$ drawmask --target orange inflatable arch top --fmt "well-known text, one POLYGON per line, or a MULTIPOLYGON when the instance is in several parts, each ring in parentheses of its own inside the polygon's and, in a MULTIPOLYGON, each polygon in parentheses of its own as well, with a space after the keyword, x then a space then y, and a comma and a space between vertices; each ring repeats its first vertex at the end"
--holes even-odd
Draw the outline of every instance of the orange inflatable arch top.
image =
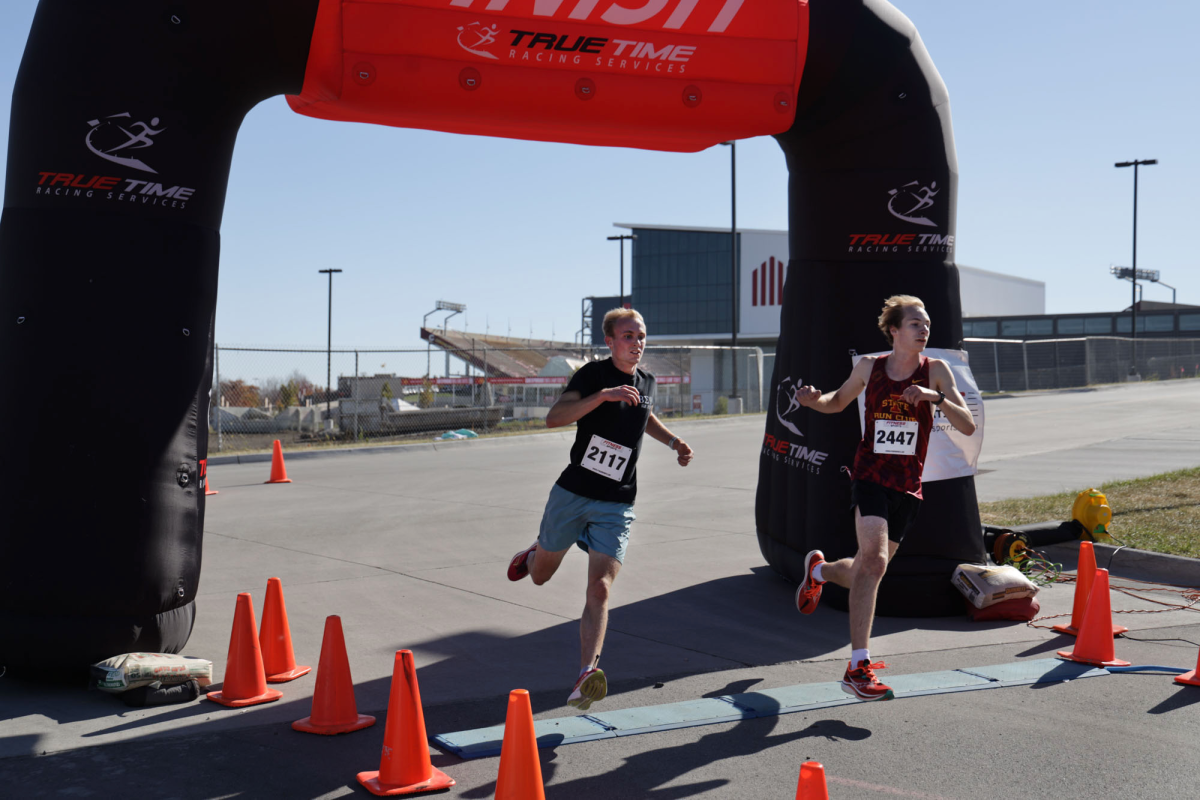
POLYGON ((325 119, 535 140, 693 152, 727 140, 782 133, 792 125, 808 40, 808 0, 650 0, 621 3, 616 0, 321 0, 301 94, 287 99, 298 113, 325 119))

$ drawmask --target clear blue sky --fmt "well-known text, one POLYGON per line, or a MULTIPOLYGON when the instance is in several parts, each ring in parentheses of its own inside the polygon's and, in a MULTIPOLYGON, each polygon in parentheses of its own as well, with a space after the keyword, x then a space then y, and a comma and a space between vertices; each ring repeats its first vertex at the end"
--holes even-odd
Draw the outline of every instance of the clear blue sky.
MULTIPOLYGON (((311 120, 292 113, 280 97, 250 112, 239 136, 226 203, 216 337, 221 344, 325 347, 326 279, 317 269, 342 267, 334 283, 333 340, 335 346, 424 347, 417 335, 422 316, 440 299, 467 303, 469 328, 569 340, 578 328, 581 297, 618 293, 617 244, 606 240, 615 221, 721 227, 729 222, 729 149, 720 147, 689 155, 523 142, 311 120)), ((951 0, 896 0, 895 4, 915 22, 950 91, 960 173, 958 263, 1046 281, 1048 312, 1111 310, 1127 306, 1130 286, 1108 275, 1108 266, 1131 263, 1132 170, 1112 167, 1117 160, 1158 158, 1159 165, 1140 170, 1138 266, 1161 271, 1183 302, 1200 304, 1200 269, 1193 235, 1200 212, 1200 161, 1195 32, 1200 29, 1200 5, 1183 0, 1138 3, 1110 0, 1014 0, 1004 4, 951 0)), ((786 228, 786 167, 775 141, 763 138, 738 144, 738 221, 743 228, 786 228)), ((7 0, 0 4, 0 95, 9 99, 36 2, 7 0)), ((1168 289, 1150 286, 1145 299, 1170 300, 1168 289)), ((0 129, 7 141, 9 118, 5 102, 0 129)))

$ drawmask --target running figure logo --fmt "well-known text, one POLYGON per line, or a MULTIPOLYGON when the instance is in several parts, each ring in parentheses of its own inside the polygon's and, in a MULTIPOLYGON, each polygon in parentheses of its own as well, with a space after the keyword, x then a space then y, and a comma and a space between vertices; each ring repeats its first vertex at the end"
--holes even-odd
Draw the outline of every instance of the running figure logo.
POLYGON ((803 437, 804 435, 795 424, 786 419, 802 407, 795 394, 802 384, 802 380, 792 381, 790 376, 781 381, 777 388, 776 405, 776 415, 778 422, 790 431, 798 436, 803 437))
POLYGON ((154 142, 153 137, 167 129, 153 127, 160 124, 159 117, 153 117, 148 124, 139 121, 131 124, 125 120, 132 118, 128 112, 107 116, 104 120, 96 119, 88 121, 90 128, 85 138, 85 142, 89 150, 96 155, 109 161, 156 175, 157 171, 139 159, 116 154, 129 150, 138 150, 153 146, 154 142))
POLYGON ((495 23, 487 28, 477 21, 465 26, 458 26, 459 33, 457 39, 459 46, 468 52, 481 57, 498 60, 497 56, 485 50, 478 49, 494 43, 500 29, 495 23), (464 36, 468 41, 464 43, 464 36))
POLYGON ((920 186, 918 190, 919 181, 913 181, 897 189, 889 190, 888 210, 894 217, 909 222, 921 225, 936 227, 936 223, 927 217, 913 215, 934 205, 933 197, 938 194, 936 181, 932 182, 927 186, 920 186))

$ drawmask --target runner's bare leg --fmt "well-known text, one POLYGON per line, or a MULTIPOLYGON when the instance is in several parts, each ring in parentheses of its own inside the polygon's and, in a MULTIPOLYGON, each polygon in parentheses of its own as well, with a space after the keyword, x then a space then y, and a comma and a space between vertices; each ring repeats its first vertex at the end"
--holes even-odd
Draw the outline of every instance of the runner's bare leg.
POLYGON ((589 554, 588 583, 585 607, 581 619, 580 629, 581 649, 581 669, 595 665, 600 655, 607 628, 608 614, 608 603, 611 586, 621 567, 621 562, 610 556, 591 550, 589 554))
POLYGON ((874 616, 876 598, 879 584, 898 545, 887 538, 887 520, 872 516, 865 517, 855 508, 856 531, 859 549, 855 557, 826 563, 822 568, 822 579, 849 589, 849 609, 852 649, 867 649, 874 616))
POLYGON ((569 547, 560 551, 547 551, 538 543, 535 552, 530 554, 526 561, 532 582, 536 585, 541 585, 547 582, 556 572, 565 556, 570 551, 569 547))

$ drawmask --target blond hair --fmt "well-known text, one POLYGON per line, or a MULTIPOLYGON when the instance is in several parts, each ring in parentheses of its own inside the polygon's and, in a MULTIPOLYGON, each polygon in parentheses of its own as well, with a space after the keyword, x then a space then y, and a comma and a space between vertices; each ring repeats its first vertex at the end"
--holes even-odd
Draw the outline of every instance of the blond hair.
POLYGON ((602 327, 605 338, 613 337, 614 333, 615 324, 619 321, 626 319, 635 319, 645 325, 644 320, 639 312, 630 308, 616 308, 608 311, 603 318, 602 327))
POLYGON ((894 343, 889 328, 894 327, 898 328, 902 326, 906 313, 906 309, 914 307, 925 308, 923 301, 915 296, 905 295, 895 295, 886 299, 877 322, 879 328, 890 345, 894 343))

